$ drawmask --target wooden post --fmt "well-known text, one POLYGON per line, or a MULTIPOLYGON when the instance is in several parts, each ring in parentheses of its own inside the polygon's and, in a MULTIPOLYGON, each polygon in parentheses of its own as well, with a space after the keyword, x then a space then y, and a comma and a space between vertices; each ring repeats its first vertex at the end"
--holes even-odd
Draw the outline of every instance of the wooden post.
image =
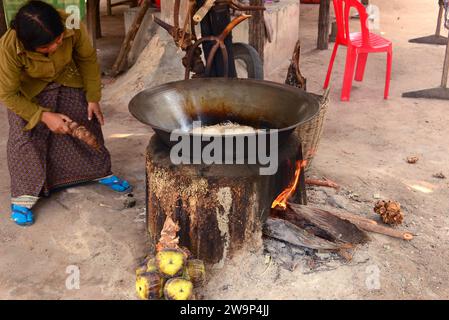
POLYGON ((107 15, 110 16, 112 15, 112 5, 111 0, 107 0, 107 15))
POLYGON ((97 20, 96 18, 97 2, 98 4, 99 0, 87 0, 86 7, 86 22, 89 35, 93 46, 96 47, 96 34, 97 36, 96 25, 97 20))
POLYGON ((329 37, 329 28, 330 6, 330 0, 321 0, 319 10, 318 34, 317 44, 317 48, 320 50, 326 50, 328 49, 329 37))
POLYGON ((448 42, 446 47, 446 51, 444 63, 443 68, 443 73, 442 77, 441 86, 443 88, 447 88, 448 79, 449 71, 449 34, 448 36, 448 42))
POLYGON ((7 29, 6 20, 5 14, 3 6, 3 0, 0 0, 0 36, 1 36, 5 33, 7 29))
POLYGON ((437 37, 439 37, 441 33, 441 26, 443 14, 443 7, 444 5, 443 0, 439 0, 439 9, 437 25, 435 35, 437 37))
MULTIPOLYGON (((255 48, 259 54, 263 63, 264 59, 265 33, 264 16, 264 11, 254 11, 250 13, 253 16, 249 20, 249 44, 255 48)), ((250 5, 259 6, 264 6, 264 0, 250 0, 250 5)))
POLYGON ((101 25, 100 12, 100 2, 101 1, 97 0, 96 13, 96 37, 97 39, 102 37, 101 25))

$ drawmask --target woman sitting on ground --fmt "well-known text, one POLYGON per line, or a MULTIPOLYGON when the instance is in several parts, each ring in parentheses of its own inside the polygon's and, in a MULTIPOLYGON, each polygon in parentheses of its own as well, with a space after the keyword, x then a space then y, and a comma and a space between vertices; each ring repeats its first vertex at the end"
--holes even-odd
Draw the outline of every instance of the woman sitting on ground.
POLYGON ((11 180, 12 212, 11 217, 19 226, 34 224, 32 208, 41 196, 47 196, 52 189, 92 181, 97 181, 115 191, 124 192, 129 191, 131 187, 127 181, 120 179, 112 174, 110 154, 105 147, 101 127, 104 123, 103 115, 99 103, 101 96, 101 78, 95 50, 91 44, 84 25, 80 24, 77 29, 66 28, 68 15, 59 12, 49 4, 41 1, 30 1, 19 10, 7 31, 0 40, 0 101, 8 108, 9 134, 7 149, 7 157, 11 180), (100 148, 96 150, 69 135, 70 130, 69 125, 72 121, 84 126, 99 140, 100 148))

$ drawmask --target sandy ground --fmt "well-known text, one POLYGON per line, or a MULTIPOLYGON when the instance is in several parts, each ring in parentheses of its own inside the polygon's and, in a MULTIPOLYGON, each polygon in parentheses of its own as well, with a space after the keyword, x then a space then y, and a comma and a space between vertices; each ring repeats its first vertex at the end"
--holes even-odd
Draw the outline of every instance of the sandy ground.
MULTIPOLYGON (((448 181, 434 178, 433 173, 442 172, 449 176, 448 147, 445 138, 449 135, 447 101, 401 99, 401 92, 434 87, 440 83, 444 47, 409 44, 407 39, 434 33, 436 11, 435 0, 376 1, 381 13, 380 29, 394 44, 393 74, 390 100, 382 100, 385 68, 385 54, 370 55, 363 83, 354 83, 350 102, 339 102, 345 53, 345 48, 339 52, 334 68, 332 99, 321 144, 309 174, 318 177, 328 177, 343 186, 340 192, 319 188, 309 191, 311 202, 322 207, 338 206, 373 218, 374 195, 397 200, 403 205, 405 213, 404 227, 417 235, 411 243, 371 234, 371 242, 357 251, 351 263, 330 261, 328 268, 313 273, 302 265, 292 272, 283 269, 260 252, 246 253, 228 262, 224 269, 210 271, 208 284, 200 293, 210 299, 438 299, 449 298, 447 263, 449 258, 448 181), (420 159, 416 165, 407 164, 405 158, 416 154, 420 159)), ((0 109, 0 179, 0 299, 134 299, 134 267, 150 247, 145 233, 144 149, 152 132, 128 115, 126 102, 133 93, 125 88, 117 95, 116 90, 128 82, 122 79, 106 88, 104 107, 107 119, 104 131, 108 147, 112 154, 115 173, 129 179, 135 186, 136 208, 123 209, 124 197, 113 193, 98 185, 88 185, 61 191, 42 201, 36 209, 37 223, 29 228, 17 228, 9 219, 9 177, 6 165, 6 139, 8 130, 4 109, 0 109), (80 271, 80 289, 66 289, 67 266, 76 266, 80 271)), ((310 91, 320 93, 331 51, 314 51, 318 6, 302 5, 303 72, 308 79, 310 91)), ((172 69, 148 80, 141 74, 132 79, 140 82, 141 87, 179 77, 172 69)), ((168 51, 162 42, 154 44, 158 49, 148 55, 163 57, 168 51)), ((287 65, 268 77, 272 80, 282 81, 286 72, 287 65)))

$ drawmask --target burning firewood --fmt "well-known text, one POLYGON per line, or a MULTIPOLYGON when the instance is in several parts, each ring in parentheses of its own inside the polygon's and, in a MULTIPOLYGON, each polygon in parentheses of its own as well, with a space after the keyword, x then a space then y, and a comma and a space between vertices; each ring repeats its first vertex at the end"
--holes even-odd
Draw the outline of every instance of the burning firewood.
POLYGON ((281 212, 274 212, 280 215, 297 225, 316 234, 316 235, 337 243, 340 242, 354 245, 367 243, 369 239, 368 235, 359 229, 356 225, 349 221, 333 215, 327 211, 312 207, 288 203, 288 210, 281 212))
POLYGON ((296 164, 296 167, 294 176, 290 182, 287 188, 282 191, 273 202, 272 205, 272 209, 274 209, 278 207, 281 209, 286 209, 288 200, 295 192, 296 191, 300 176, 301 172, 306 165, 307 165, 307 161, 302 160, 304 161, 299 160, 296 164))

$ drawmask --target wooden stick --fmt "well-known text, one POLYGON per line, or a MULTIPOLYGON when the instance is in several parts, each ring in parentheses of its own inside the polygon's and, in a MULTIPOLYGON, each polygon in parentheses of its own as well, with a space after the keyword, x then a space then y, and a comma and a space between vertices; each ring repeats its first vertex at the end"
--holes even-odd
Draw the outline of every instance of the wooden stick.
POLYGON ((406 231, 402 231, 386 227, 379 225, 375 225, 360 221, 356 221, 358 222, 352 222, 361 229, 365 230, 366 231, 377 233, 400 239, 411 241, 414 237, 412 233, 406 231))
POLYGON ((116 76, 121 70, 123 66, 127 56, 131 48, 131 45, 139 29, 144 18, 146 13, 150 6, 150 1, 145 1, 142 6, 139 10, 136 16, 130 29, 126 35, 121 47, 119 54, 112 68, 111 72, 111 76, 116 76))
POLYGON ((328 187, 336 189, 340 189, 340 186, 334 182, 330 180, 326 179, 325 180, 313 179, 306 179, 306 184, 311 185, 319 186, 328 187))

